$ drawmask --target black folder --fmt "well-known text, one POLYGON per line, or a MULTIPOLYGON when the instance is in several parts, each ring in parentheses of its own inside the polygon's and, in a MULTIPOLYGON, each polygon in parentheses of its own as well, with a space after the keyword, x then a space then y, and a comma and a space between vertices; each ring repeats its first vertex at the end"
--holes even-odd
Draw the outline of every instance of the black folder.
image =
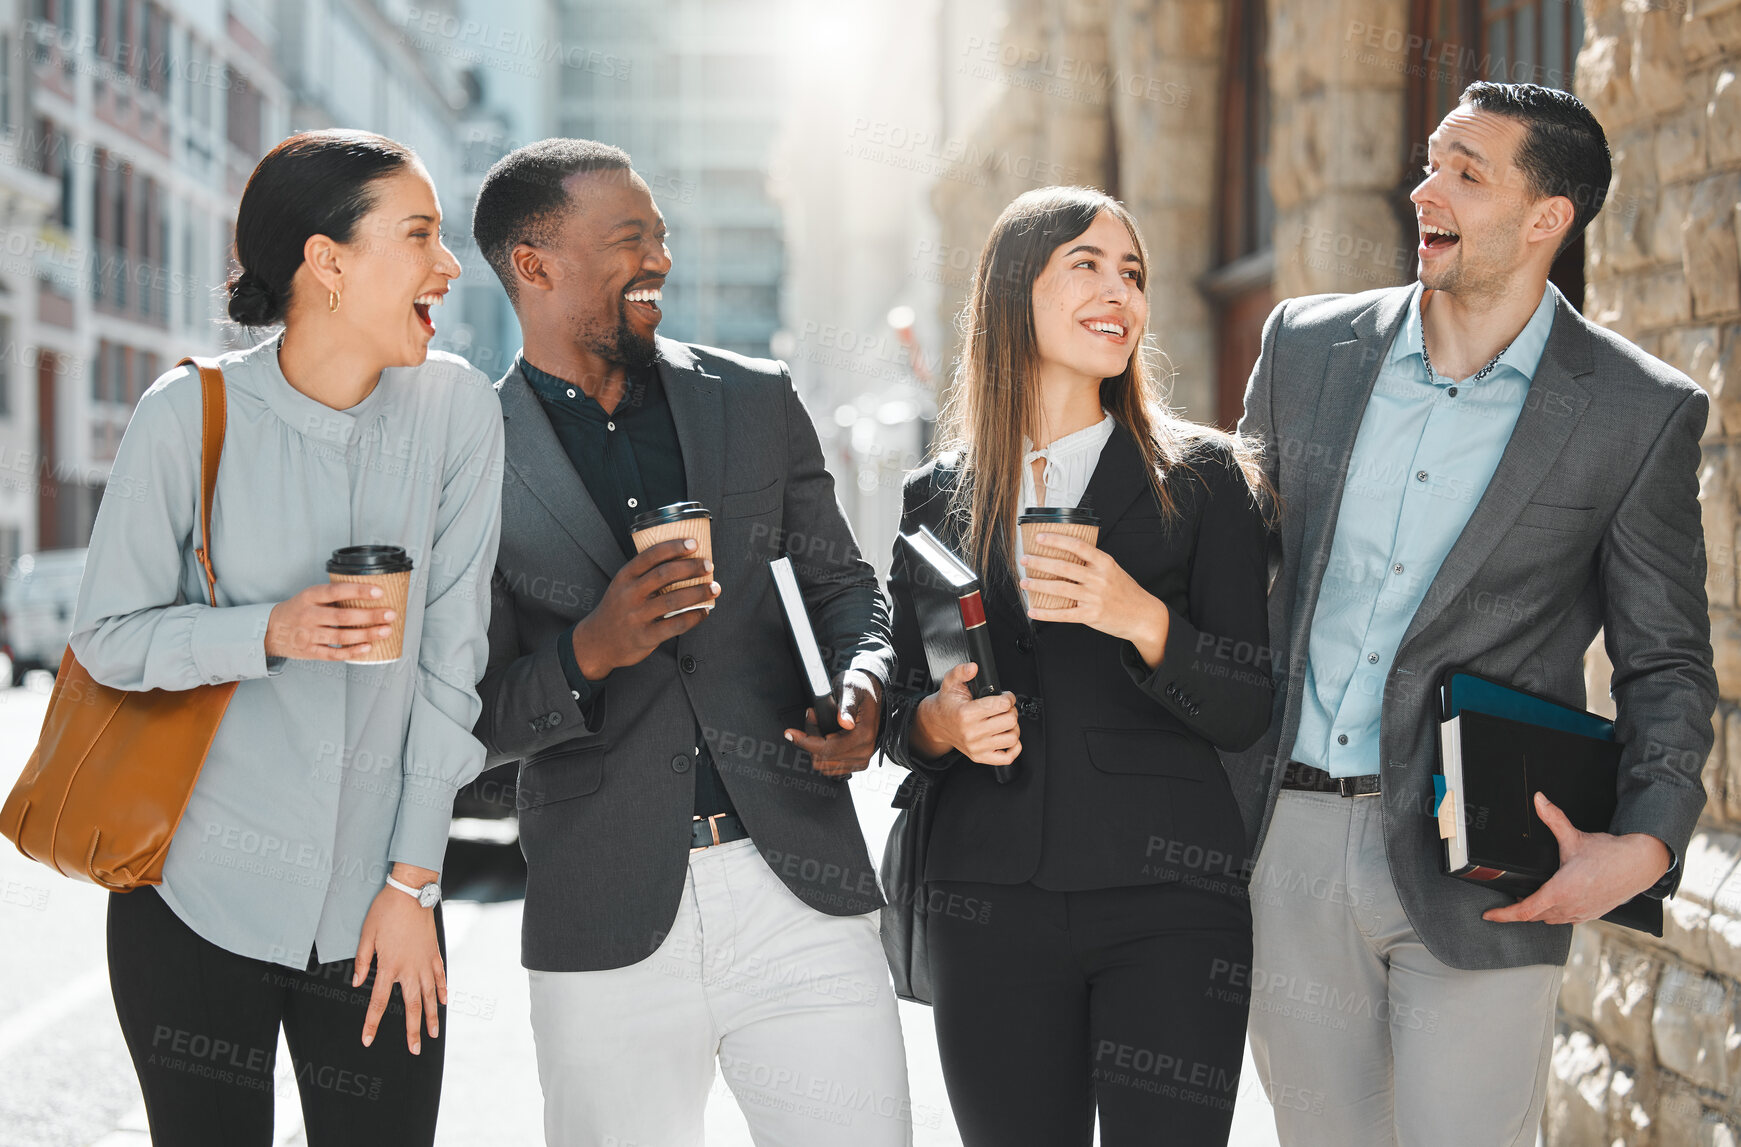
MULTIPOLYGON (((1459 670, 1447 674, 1441 692, 1439 825, 1446 874, 1523 897, 1540 888, 1559 868, 1558 842, 1534 809, 1534 792, 1543 792, 1577 828, 1589 832, 1608 831, 1616 810, 1618 771, 1622 746, 1612 738, 1612 724, 1602 717, 1459 670)), ((1661 901, 1640 894, 1602 918, 1660 937, 1663 929, 1661 901)))
MULTIPOLYGON (((899 535, 907 556, 915 612, 932 682, 940 684, 949 670, 970 660, 977 665, 976 675, 966 683, 971 695, 977 699, 1001 692, 987 624, 981 582, 977 575, 924 525, 912 534, 899 535)), ((1014 765, 992 766, 999 783, 1011 780, 1014 765)))

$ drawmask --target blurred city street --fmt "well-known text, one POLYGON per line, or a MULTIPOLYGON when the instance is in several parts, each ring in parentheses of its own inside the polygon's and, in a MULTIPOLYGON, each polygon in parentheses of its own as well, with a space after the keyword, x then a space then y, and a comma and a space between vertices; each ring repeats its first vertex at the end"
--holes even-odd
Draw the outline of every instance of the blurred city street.
MULTIPOLYGON (((0 848, 0 1079, 0 1147, 147 1147, 149 1140, 138 1088, 113 1012, 105 966, 103 892, 56 876, 6 845, 0 848)), ((526 977, 519 963, 520 903, 454 900, 446 906, 450 989, 447 1056, 438 1143, 446 1147, 533 1147, 542 1142, 541 1105, 529 1020, 526 977)), ((901 1010, 909 1063, 915 1147, 946 1147, 960 1143, 950 1116, 928 1009, 903 1002, 901 1010)), ((0 691, 0 774, 13 775, 26 763, 46 705, 45 681, 36 676, 28 687, 0 691)), ((853 781, 862 823, 875 852, 879 850, 894 816, 888 806, 899 771, 875 765, 853 781)), ((1270 1110, 1247 1057, 1235 1120, 1234 1147, 1270 1147, 1276 1142, 1270 1110)), ((708 1106, 708 1147, 750 1147, 749 1131, 724 1080, 717 1078, 708 1106)), ((305 1144, 288 1052, 279 1044, 277 1143, 283 1147, 305 1144)), ((513 848, 496 845, 462 850, 479 858, 475 868, 460 878, 475 893, 513 873, 513 848)))

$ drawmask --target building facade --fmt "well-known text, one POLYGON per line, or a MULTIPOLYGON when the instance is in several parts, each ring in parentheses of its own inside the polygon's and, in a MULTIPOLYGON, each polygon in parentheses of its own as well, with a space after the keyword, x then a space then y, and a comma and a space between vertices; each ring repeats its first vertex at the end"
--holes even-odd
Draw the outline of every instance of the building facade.
POLYGON ((781 0, 746 0, 726 5, 690 0, 558 0, 557 35, 572 60, 561 69, 556 130, 559 135, 597 140, 624 148, 648 182, 670 229, 674 265, 663 289, 661 334, 764 357, 780 324, 780 287, 784 266, 781 214, 768 185, 768 171, 787 96, 781 57, 773 39, 788 9, 781 0))

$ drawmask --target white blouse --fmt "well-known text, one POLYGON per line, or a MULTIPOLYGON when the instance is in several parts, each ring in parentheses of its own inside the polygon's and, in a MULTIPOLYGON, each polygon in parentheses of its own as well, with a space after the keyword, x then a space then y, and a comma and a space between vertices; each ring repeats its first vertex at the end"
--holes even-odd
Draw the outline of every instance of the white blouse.
MULTIPOLYGON (((1040 449, 1034 449, 1030 439, 1023 437, 1021 510, 1031 506, 1079 506, 1104 447, 1117 425, 1111 414, 1104 411, 1101 421, 1058 439, 1040 449), (1044 461, 1042 469, 1043 491, 1036 489, 1032 464, 1036 459, 1044 461)), ((1020 559, 1024 554, 1021 531, 1017 530, 1015 536, 1018 579, 1021 575, 1020 559)), ((1022 595, 1024 607, 1028 604, 1025 590, 1022 595)))

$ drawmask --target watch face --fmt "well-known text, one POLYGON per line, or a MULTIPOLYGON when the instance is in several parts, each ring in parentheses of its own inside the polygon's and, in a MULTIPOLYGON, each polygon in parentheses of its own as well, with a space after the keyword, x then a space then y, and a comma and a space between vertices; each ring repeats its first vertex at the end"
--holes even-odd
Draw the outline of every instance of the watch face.
POLYGON ((441 896, 439 885, 433 882, 423 886, 418 892, 418 901, 421 907, 432 908, 440 902, 441 896))

